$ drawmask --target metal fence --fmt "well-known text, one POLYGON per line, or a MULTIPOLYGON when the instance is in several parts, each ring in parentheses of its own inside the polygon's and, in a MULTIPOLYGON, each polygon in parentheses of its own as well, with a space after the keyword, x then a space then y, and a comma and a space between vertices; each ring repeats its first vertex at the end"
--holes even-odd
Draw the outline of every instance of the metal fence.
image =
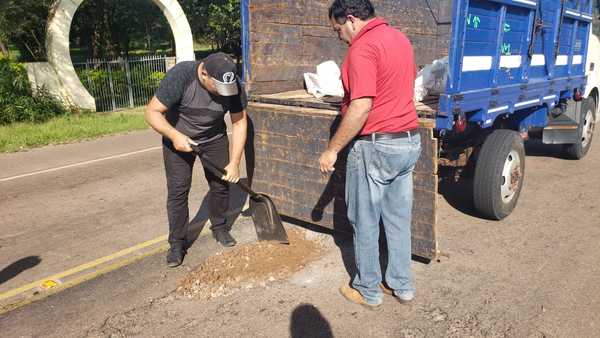
POLYGON ((162 55, 151 55, 140 57, 121 58, 110 60, 93 59, 80 63, 74 63, 75 69, 81 81, 91 95, 95 98, 97 111, 112 111, 124 108, 131 108, 145 105, 152 96, 166 73, 167 65, 172 59, 162 55))

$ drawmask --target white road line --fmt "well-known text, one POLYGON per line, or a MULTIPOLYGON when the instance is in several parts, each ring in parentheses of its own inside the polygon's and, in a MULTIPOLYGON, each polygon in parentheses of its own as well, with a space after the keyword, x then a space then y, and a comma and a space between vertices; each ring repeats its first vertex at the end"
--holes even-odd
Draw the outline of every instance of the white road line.
POLYGON ((143 153, 156 150, 162 149, 162 145, 157 147, 154 147, 126 153, 87 161, 81 162, 63 166, 47 169, 33 172, 25 174, 18 175, 10 177, 1 178, 0 182, 4 182, 26 177, 47 173, 70 168, 77 167, 100 162, 108 160, 120 158, 143 153))

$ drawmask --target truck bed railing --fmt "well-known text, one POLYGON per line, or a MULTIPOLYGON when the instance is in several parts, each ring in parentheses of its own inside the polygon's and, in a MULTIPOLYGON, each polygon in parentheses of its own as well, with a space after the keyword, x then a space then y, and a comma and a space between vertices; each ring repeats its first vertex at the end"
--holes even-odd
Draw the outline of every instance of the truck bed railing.
POLYGON ((583 91, 586 83, 585 70, 588 42, 592 18, 592 1, 518 0, 461 0, 453 2, 453 22, 449 55, 449 74, 446 93, 440 97, 439 112, 436 121, 437 129, 452 130, 455 115, 465 114, 468 121, 479 124, 483 128, 491 127, 499 116, 542 106, 552 108, 559 100, 572 98, 576 90, 583 91))

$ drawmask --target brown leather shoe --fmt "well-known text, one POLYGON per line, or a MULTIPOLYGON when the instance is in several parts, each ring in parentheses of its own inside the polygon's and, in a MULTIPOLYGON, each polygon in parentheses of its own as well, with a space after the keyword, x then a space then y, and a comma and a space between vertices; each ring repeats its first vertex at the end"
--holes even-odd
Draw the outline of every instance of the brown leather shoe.
POLYGON ((380 287, 382 291, 384 294, 394 296, 394 290, 388 287, 387 284, 383 283, 380 283, 380 287))
POLYGON ((356 304, 362 305, 363 306, 372 310, 379 308, 381 304, 376 305, 368 303, 360 293, 355 289, 347 285, 343 285, 339 290, 342 295, 343 296, 348 300, 356 304))

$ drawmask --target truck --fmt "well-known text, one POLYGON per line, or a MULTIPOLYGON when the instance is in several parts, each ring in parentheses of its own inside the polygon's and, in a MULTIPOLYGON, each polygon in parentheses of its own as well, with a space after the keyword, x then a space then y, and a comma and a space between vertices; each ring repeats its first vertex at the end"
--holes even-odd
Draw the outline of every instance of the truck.
MULTIPOLYGON (((535 139, 545 144, 560 144, 565 157, 580 160, 590 151, 599 104, 600 42, 592 33, 593 0, 373 0, 377 14, 405 33, 413 43, 417 64, 423 66, 443 57, 448 57, 448 76, 445 91, 417 103, 423 151, 414 172, 415 199, 413 208, 412 239, 413 254, 428 260, 437 259, 443 251, 437 246, 437 201, 440 168, 451 168, 472 180, 472 192, 473 206, 481 217, 499 221, 511 214, 518 202, 525 176, 525 141, 535 139)), ((251 121, 250 139, 246 151, 248 179, 256 190, 269 194, 287 221, 343 231, 352 230, 346 218, 344 198, 345 156, 341 156, 332 175, 324 176, 319 172, 317 160, 340 121, 339 100, 332 98, 317 99, 307 94, 303 84, 303 73, 313 71, 316 65, 330 59, 340 64, 347 50, 330 28, 327 13, 329 2, 316 0, 241 0, 244 76, 250 100, 248 111, 251 121)))

